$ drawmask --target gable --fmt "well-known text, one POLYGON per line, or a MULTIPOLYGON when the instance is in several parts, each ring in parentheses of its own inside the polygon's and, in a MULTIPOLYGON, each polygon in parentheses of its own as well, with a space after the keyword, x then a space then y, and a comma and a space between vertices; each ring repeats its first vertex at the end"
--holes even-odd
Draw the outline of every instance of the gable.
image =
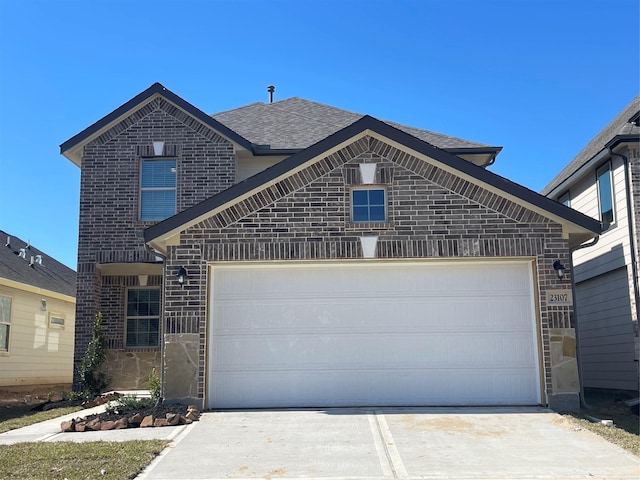
POLYGON ((164 251, 167 244, 175 244, 181 232, 201 222, 211 228, 223 228, 297 191, 361 155, 368 152, 378 155, 403 168, 489 208, 501 212, 519 222, 526 222, 529 217, 535 214, 562 225, 565 236, 573 244, 579 244, 593 237, 600 229, 599 223, 540 195, 439 149, 370 117, 366 117, 302 152, 196 206, 146 230, 144 239, 155 248, 164 251))
POLYGON ((158 105, 157 100, 163 101, 165 110, 173 116, 200 133, 212 130, 237 146, 249 150, 253 147, 251 143, 227 127, 184 100, 160 84, 156 83, 93 124, 60 145, 60 152, 77 166, 81 166, 84 147, 94 141, 103 142, 117 135, 146 115, 158 105))
MULTIPOLYGON (((272 241, 299 244, 299 248, 330 249, 355 247, 362 235, 378 235, 380 240, 379 257, 414 256, 482 256, 503 251, 502 239, 519 237, 524 241, 538 244, 530 251, 541 251, 544 236, 553 229, 561 234, 562 227, 549 219, 434 166, 422 167, 426 164, 372 137, 368 136, 335 153, 324 166, 323 173, 311 180, 312 171, 302 171, 288 179, 287 186, 277 184, 193 226, 184 233, 186 237, 205 238, 205 245, 210 251, 204 256, 212 260, 223 258, 222 248, 256 249, 255 256, 272 241), (360 186, 360 163, 376 163, 376 186, 386 188, 389 207, 388 221, 381 224, 353 223, 351 219, 349 189, 360 186), (281 192, 295 185, 303 185, 286 194, 281 192), (404 237, 410 240, 405 246, 395 240, 404 237), (414 250, 399 253, 398 248, 414 250)), ((300 254, 282 251, 279 258, 299 258, 300 254)), ((327 252, 322 257, 331 258, 339 252, 327 252)), ((238 253, 237 258, 247 258, 245 253, 238 253)))

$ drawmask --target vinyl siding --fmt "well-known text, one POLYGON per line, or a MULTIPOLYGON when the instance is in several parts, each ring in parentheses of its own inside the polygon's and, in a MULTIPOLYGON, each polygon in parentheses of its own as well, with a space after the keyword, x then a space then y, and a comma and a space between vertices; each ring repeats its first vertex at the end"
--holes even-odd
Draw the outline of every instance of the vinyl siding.
POLYGON ((236 183, 244 180, 278 163, 287 157, 284 156, 278 157, 253 157, 255 156, 244 157, 238 156, 236 163, 236 183))
POLYGON ((12 306, 9 348, 8 353, 0 353, 0 387, 57 384, 72 383, 75 318, 75 303, 65 301, 43 295, 7 287, 0 287, 0 294, 12 297, 12 306), (49 316, 51 312, 65 316, 65 324, 63 328, 49 325, 49 316), (41 311, 41 299, 47 301, 47 311, 41 311))
MULTIPOLYGON (((615 223, 610 229, 603 233, 595 246, 576 251, 573 257, 575 269, 574 276, 577 283, 620 267, 631 263, 627 209, 624 165, 621 159, 614 157, 612 161, 612 166, 615 213, 615 223)), ((594 218, 599 219, 598 199, 595 170, 574 184, 571 188, 571 207, 594 218)))
POLYGON ((626 268, 622 268, 577 284, 576 283, 577 312, 579 323, 578 332, 582 354, 583 381, 585 387, 638 390, 637 368, 634 361, 634 335, 627 272, 626 268))

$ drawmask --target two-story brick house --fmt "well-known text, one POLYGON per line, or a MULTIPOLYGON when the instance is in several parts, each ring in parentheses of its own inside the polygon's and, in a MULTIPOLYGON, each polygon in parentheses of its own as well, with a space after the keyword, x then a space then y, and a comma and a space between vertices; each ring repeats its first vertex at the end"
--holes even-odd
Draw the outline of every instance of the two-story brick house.
POLYGON ((211 408, 248 407, 370 405, 516 405, 542 404, 575 409, 578 389, 570 294, 570 274, 559 276, 559 265, 569 263, 569 249, 598 235, 601 223, 486 170, 501 149, 383 121, 297 98, 266 104, 259 103, 210 116, 158 84, 154 85, 60 146, 63 154, 82 168, 78 268, 76 362, 85 350, 94 313, 100 309, 109 338, 109 365, 115 387, 141 387, 154 365, 162 370, 164 396, 170 400, 187 399, 211 408))
POLYGON ((542 190, 543 194, 602 222, 605 228, 595 245, 575 251, 572 256, 576 298, 576 317, 578 325, 582 384, 586 387, 637 391, 639 378, 638 361, 640 354, 638 331, 639 288, 638 283, 638 241, 637 230, 640 223, 640 95, 631 102, 569 162, 563 170, 542 190))

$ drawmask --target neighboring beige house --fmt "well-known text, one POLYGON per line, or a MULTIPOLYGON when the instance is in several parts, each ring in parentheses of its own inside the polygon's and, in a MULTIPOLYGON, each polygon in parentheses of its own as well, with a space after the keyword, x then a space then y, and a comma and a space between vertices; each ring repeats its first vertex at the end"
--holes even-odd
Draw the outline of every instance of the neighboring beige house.
POLYGON ((638 390, 638 363, 640 347, 638 333, 638 243, 637 229, 640 224, 640 96, 635 99, 608 125, 543 189, 541 193, 602 222, 604 231, 595 245, 575 251, 572 256, 576 300, 575 304, 583 387, 638 390))
POLYGON ((38 388, 63 385, 69 386, 72 382, 75 321, 75 272, 23 240, 0 230, 0 327, 0 388, 5 390, 38 388))

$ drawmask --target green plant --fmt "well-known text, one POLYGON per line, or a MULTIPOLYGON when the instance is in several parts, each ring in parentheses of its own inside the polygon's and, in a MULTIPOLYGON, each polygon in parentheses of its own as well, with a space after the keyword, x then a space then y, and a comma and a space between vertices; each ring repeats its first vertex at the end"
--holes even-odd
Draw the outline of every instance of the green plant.
POLYGON ((155 366, 149 376, 149 389, 151 396, 156 402, 160 400, 161 396, 161 381, 159 376, 157 375, 155 366))
POLYGON ((78 372, 81 383, 84 390, 89 396, 98 396, 108 385, 109 380, 103 366, 106 359, 106 337, 102 330, 101 324, 102 320, 102 316, 99 311, 95 317, 93 325, 92 338, 87 347, 86 352, 81 361, 78 372))
POLYGON ((120 414, 134 411, 147 409, 153 407, 157 401, 153 398, 139 398, 134 394, 132 395, 126 395, 121 397, 114 401, 109 403, 105 409, 106 413, 111 414, 120 414))

